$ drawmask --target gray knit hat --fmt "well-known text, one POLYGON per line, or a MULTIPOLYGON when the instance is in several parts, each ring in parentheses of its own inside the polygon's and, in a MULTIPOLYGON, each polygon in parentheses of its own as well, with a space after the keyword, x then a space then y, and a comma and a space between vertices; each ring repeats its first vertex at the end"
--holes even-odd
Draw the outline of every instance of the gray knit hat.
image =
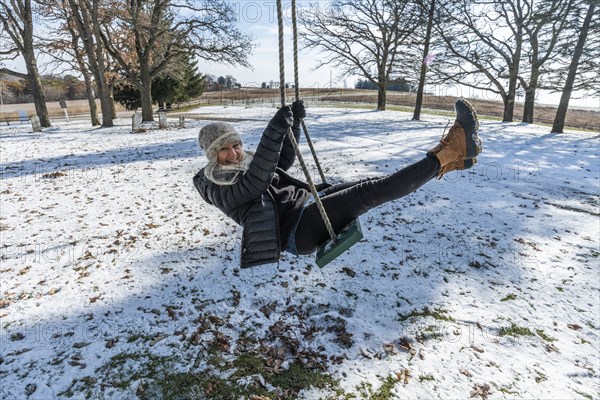
POLYGON ((209 160, 215 159, 220 149, 226 144, 236 142, 242 143, 241 137, 231 124, 223 122, 214 122, 216 123, 211 123, 201 128, 198 138, 199 144, 209 160))

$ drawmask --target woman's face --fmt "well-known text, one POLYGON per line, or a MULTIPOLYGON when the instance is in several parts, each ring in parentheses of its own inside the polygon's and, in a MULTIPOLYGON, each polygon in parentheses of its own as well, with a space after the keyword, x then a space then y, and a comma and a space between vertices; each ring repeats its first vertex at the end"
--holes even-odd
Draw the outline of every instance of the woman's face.
POLYGON ((217 154, 217 158, 218 164, 223 165, 232 165, 239 164, 243 158, 243 152, 241 143, 237 142, 233 142, 225 145, 221 148, 217 154))

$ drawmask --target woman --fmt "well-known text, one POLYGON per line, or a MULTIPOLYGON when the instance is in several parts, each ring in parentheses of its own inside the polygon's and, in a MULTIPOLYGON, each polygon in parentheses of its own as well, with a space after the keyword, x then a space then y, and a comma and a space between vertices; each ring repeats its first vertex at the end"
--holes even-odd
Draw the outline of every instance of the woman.
MULTIPOLYGON (((309 254, 316 251, 318 246, 329 239, 329 235, 311 195, 308 185, 285 173, 295 161, 295 152, 286 131, 290 128, 298 141, 300 134, 300 122, 306 115, 303 103, 299 101, 279 109, 264 131, 255 153, 245 151, 240 136, 230 124, 220 122, 208 124, 199 131, 199 143, 209 160, 208 164, 194 176, 194 184, 203 199, 218 208, 244 228, 241 252, 241 268, 278 261, 282 250, 295 254, 309 254)), ((481 144, 477 135, 478 125, 476 113, 470 104, 460 98, 455 105, 457 117, 454 124, 438 145, 431 149, 423 159, 403 169, 386 176, 330 186, 321 184, 317 189, 333 228, 337 233, 352 220, 370 209, 413 192, 435 176, 440 177, 449 171, 470 168, 476 161, 476 156, 481 150, 481 144)))

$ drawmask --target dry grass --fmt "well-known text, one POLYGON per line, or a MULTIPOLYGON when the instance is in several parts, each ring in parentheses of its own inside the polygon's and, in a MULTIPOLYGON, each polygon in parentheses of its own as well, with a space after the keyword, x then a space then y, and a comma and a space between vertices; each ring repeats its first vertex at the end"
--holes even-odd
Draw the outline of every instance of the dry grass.
MULTIPOLYGON (((194 102, 178 105, 183 107, 200 104, 230 104, 241 103, 246 104, 255 102, 279 104, 280 100, 279 89, 244 88, 240 90, 217 92, 207 92, 194 102)), ((375 107, 377 99, 376 91, 348 89, 329 89, 309 88, 300 90, 300 96, 310 103, 348 104, 365 105, 375 107)), ((565 127, 575 129, 598 131, 600 127, 600 111, 586 110, 570 108, 566 116, 565 127)), ((503 106, 501 102, 477 99, 468 99, 475 107, 479 115, 501 120, 503 115, 503 106)), ((455 98, 451 97, 430 95, 425 97, 423 105, 424 111, 435 112, 452 112, 455 98)), ((34 115, 35 111, 33 104, 11 104, 3 106, 0 115, 0 123, 6 119, 19 120, 19 110, 25 110, 29 116, 34 115)), ((415 95, 411 93, 393 92, 388 92, 387 106, 405 107, 412 112, 415 101, 415 95)), ((556 107, 550 106, 536 106, 534 119, 534 123, 552 125, 556 111, 556 107)), ((80 100, 67 102, 69 116, 89 114, 88 101, 80 100)), ((65 116, 58 102, 47 103, 48 110, 51 118, 61 118, 65 116)), ((514 121, 520 121, 522 117, 522 104, 517 103, 514 112, 514 121)), ((294 89, 287 89, 288 101, 292 101, 294 94, 294 89)), ((122 106, 117 105, 117 112, 125 111, 122 106)), ((99 102, 97 102, 98 110, 100 110, 99 102)))
MULTIPOLYGON (((377 102, 377 91, 346 89, 323 89, 311 88, 300 90, 300 96, 313 103, 318 102, 355 104, 368 105, 375 107, 377 102)), ((235 91, 211 92, 204 94, 201 98, 201 102, 210 104, 246 102, 261 100, 278 104, 280 100, 279 89, 243 89, 235 91)), ((565 127, 570 128, 598 131, 600 127, 600 111, 585 110, 572 108, 566 114, 565 127)), ((501 120, 503 116, 503 103, 496 101, 473 99, 468 99, 476 108, 478 115, 501 120)), ((424 97, 423 108, 435 112, 439 111, 452 112, 456 97, 428 95, 424 97)), ((415 93, 388 92, 387 101, 387 106, 407 107, 410 112, 414 109, 415 99, 415 93)), ((534 117, 534 123, 552 125, 556 111, 556 106, 536 105, 534 117)), ((521 121, 523 104, 517 103, 514 112, 514 122, 521 121)), ((294 89, 287 89, 288 96, 294 96, 294 89)))
MULTIPOLYGON (((20 104, 4 104, 0 113, 0 123, 6 119, 13 120, 19 120, 20 115, 19 114, 20 111, 25 111, 29 117, 35 115, 35 107, 33 103, 22 103, 20 104)), ((67 109, 69 116, 84 115, 89 114, 89 105, 87 100, 77 100, 73 101, 67 101, 67 109)), ((59 102, 47 102, 46 104, 50 118, 64 117, 64 112, 60 106, 59 102)), ((124 111, 124 108, 118 104, 116 104, 116 108, 117 112, 124 111)), ((96 104, 99 113, 100 111, 100 103, 97 99, 96 104)))
MULTIPOLYGON (((568 110, 565 120, 565 127, 597 131, 600 127, 600 112, 590 110, 574 109, 572 108, 568 110)), ((504 110, 502 103, 495 101, 476 99, 468 99, 473 104, 479 115, 493 118, 502 119, 504 110)), ((440 96, 425 96, 423 104, 423 108, 437 110, 453 111, 454 97, 440 96)), ((556 106, 541 106, 537 105, 534 114, 534 123, 541 124, 552 125, 556 112, 556 106)), ((390 94, 387 99, 387 104, 400 106, 414 107, 415 101, 415 95, 406 93, 390 94)), ((376 104, 377 98, 375 94, 348 96, 339 96, 330 98, 330 100, 343 101, 351 101, 376 104)), ((521 121, 523 114, 523 104, 517 103, 514 110, 514 121, 521 121)))

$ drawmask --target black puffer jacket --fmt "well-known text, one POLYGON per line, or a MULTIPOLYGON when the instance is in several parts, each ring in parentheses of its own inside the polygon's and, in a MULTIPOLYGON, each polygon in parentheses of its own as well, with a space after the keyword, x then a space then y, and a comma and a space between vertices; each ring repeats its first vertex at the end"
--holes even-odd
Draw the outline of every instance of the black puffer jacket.
MULTIPOLYGON (((264 132, 249 167, 233 185, 218 185, 211 181, 205 176, 204 168, 194 176, 193 181, 202 198, 208 203, 217 207, 244 228, 241 249, 241 267, 245 268, 262 264, 278 261, 281 251, 281 245, 277 207, 273 198, 268 191, 275 173, 282 174, 291 167, 295 160, 295 152, 292 144, 286 134, 287 128, 271 120, 264 132)), ((292 130, 297 140, 300 134, 299 123, 295 123, 292 130)), ((307 187, 303 182, 293 180, 303 187, 307 187)))

